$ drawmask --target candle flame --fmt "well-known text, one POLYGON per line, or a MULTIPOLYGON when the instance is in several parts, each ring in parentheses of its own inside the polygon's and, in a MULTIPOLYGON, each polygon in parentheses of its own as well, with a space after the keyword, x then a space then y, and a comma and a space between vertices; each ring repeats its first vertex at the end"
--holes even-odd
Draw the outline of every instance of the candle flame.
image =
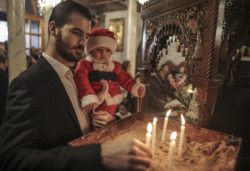
POLYGON ((177 136, 177 132, 175 131, 173 132, 172 133, 170 137, 170 140, 175 140, 177 136))
POLYGON ((152 120, 155 122, 157 122, 157 118, 156 117, 152 120))
POLYGON ((185 123, 185 120, 182 114, 181 113, 181 117, 182 125, 186 124, 185 123))
POLYGON ((193 93, 194 92, 191 88, 190 90, 189 88, 188 93, 193 93))
POLYGON ((152 126, 151 122, 149 122, 147 128, 147 132, 150 133, 152 132, 152 126))
POLYGON ((171 112, 171 110, 168 110, 167 115, 166 113, 166 117, 170 117, 169 116, 171 112))

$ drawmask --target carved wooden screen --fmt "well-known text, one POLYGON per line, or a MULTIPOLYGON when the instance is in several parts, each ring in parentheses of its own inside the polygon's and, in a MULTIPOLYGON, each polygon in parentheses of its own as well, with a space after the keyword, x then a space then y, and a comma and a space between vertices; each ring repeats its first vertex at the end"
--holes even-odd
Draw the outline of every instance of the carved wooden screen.
MULTIPOLYGON (((143 66, 148 72, 142 72, 148 74, 155 70, 160 58, 156 54, 165 46, 161 43, 169 36, 176 35, 180 41, 188 50, 185 57, 186 67, 187 74, 192 78, 196 85, 198 92, 196 98, 199 104, 199 125, 205 127, 208 125, 213 107, 216 101, 218 88, 222 85, 230 70, 232 62, 232 56, 236 56, 236 50, 249 40, 244 38, 250 34, 250 2, 246 0, 237 1, 229 0, 150 0, 142 6, 142 18, 144 22, 143 38, 142 43, 142 56, 143 66)), ((148 80, 144 79, 144 83, 148 83, 148 80)), ((143 78, 149 78, 147 75, 143 78)))

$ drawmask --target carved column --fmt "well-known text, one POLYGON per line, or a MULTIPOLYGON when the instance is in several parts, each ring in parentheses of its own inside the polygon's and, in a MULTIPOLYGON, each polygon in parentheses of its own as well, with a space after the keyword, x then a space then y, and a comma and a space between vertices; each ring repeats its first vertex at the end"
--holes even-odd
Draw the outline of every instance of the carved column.
POLYGON ((198 102, 199 106, 199 113, 198 122, 199 126, 204 127, 208 127, 212 114, 214 105, 215 105, 217 98, 217 96, 218 88, 222 86, 223 82, 222 80, 212 80, 214 81, 206 80, 194 80, 195 85, 197 85, 197 93, 196 97, 195 97, 198 102))

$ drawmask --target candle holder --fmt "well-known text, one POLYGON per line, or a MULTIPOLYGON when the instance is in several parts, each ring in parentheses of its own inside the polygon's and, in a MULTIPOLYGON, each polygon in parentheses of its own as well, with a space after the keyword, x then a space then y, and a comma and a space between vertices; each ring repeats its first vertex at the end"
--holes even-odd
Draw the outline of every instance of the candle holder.
MULTIPOLYGON (((182 156, 177 156, 177 148, 174 153, 173 170, 177 170, 174 168, 181 165, 183 165, 187 171, 186 167, 190 167, 191 171, 193 166, 197 167, 197 163, 193 165, 186 166, 186 165, 182 163, 179 165, 178 161, 179 162, 183 161, 183 157, 192 159, 193 151, 188 151, 185 146, 189 145, 188 148, 190 148, 194 145, 199 146, 203 157, 203 161, 209 160, 214 156, 218 157, 216 153, 217 153, 218 145, 225 144, 225 149, 229 145, 228 149, 235 148, 233 155, 231 150, 229 155, 225 155, 232 158, 228 159, 223 158, 223 162, 235 161, 232 165, 228 166, 228 170, 234 170, 237 168, 239 156, 239 152, 241 145, 241 138, 202 128, 187 124, 185 124, 185 136, 183 152, 182 156), (205 146, 211 144, 209 143, 214 143, 206 149, 201 149, 205 146), (191 154, 189 158, 188 156, 189 152, 191 154)), ((136 138, 145 143, 145 137, 147 124, 152 121, 155 115, 148 114, 139 112, 121 120, 116 121, 102 128, 88 134, 75 140, 70 142, 69 145, 74 146, 79 146, 89 144, 103 143, 106 142, 115 141, 117 136, 119 139, 136 138)), ((154 158, 152 159, 151 166, 150 170, 167 170, 168 166, 168 157, 170 141, 169 138, 167 142, 161 143, 161 132, 163 128, 164 122, 164 118, 158 116, 157 119, 158 119, 157 124, 156 151, 154 158), (161 156, 167 156, 165 158, 161 156)), ((171 132, 176 131, 179 135, 181 123, 169 119, 167 129, 168 138, 171 132)), ((226 165, 221 163, 217 162, 213 166, 213 167, 209 165, 212 171, 214 167, 222 167, 226 165)), ((176 141, 176 145, 178 146, 179 139, 177 137, 176 141)))

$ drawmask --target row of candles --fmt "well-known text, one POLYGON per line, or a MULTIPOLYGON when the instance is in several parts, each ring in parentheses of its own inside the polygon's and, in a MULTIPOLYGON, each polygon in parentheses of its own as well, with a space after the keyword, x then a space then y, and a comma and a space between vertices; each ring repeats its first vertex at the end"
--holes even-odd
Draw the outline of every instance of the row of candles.
MULTIPOLYGON (((149 123, 148 122, 146 137, 146 145, 150 147, 150 146, 151 145, 151 149, 153 156, 155 152, 156 128, 157 120, 157 118, 154 118, 153 120, 153 124, 149 123), (151 142, 151 141, 152 138, 152 144, 149 143, 151 142), (152 135, 151 133, 152 131, 152 135)), ((173 166, 173 161, 175 144, 176 144, 175 140, 177 136, 177 132, 175 131, 171 134, 170 138, 171 142, 170 141, 169 154, 169 161, 168 165, 169 171, 171 171, 173 166)), ((182 152, 183 144, 184 140, 185 122, 183 115, 181 115, 181 119, 182 123, 181 127, 179 144, 178 149, 178 156, 181 156, 182 152)), ((171 110, 169 110, 166 115, 165 119, 164 120, 163 130, 161 140, 162 144, 165 140, 168 121, 168 118, 171 112, 171 110)))

